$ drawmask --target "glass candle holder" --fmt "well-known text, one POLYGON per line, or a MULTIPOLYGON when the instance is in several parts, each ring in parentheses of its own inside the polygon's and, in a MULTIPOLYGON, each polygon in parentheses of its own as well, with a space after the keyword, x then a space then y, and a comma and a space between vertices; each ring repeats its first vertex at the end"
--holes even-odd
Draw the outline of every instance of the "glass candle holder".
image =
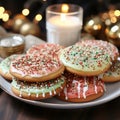
POLYGON ((47 7, 46 12, 46 22, 47 38, 47 42, 52 43, 56 43, 65 46, 69 46, 75 44, 80 38, 81 31, 83 23, 83 8, 77 5, 69 4, 54 4, 56 5, 49 6, 47 7))

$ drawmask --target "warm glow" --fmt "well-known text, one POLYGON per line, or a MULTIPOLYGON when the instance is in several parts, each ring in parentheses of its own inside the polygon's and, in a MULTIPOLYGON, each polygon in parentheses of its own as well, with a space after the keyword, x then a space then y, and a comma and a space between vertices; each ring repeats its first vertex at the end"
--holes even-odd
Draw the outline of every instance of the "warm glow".
POLYGON ((67 13, 69 9, 69 6, 67 4, 63 4, 61 8, 61 10, 63 13, 67 13))
POLYGON ((120 15, 120 10, 115 10, 114 13, 115 16, 119 17, 120 15))
POLYGON ((1 6, 0 9, 0 19, 4 18, 3 17, 3 14, 5 11, 4 7, 1 6))
POLYGON ((94 30, 100 30, 101 29, 101 25, 95 25, 93 26, 94 30))
POLYGON ((109 12, 110 17, 114 16, 114 12, 115 11, 111 10, 109 12))
POLYGON ((117 18, 116 17, 112 17, 111 20, 112 23, 116 23, 117 22, 117 18))
POLYGON ((110 19, 106 19, 105 23, 106 25, 110 25, 111 24, 111 20, 110 19))
POLYGON ((3 14, 5 13, 0 13, 0 19, 4 18, 3 17, 3 14))
POLYGON ((87 23, 91 26, 95 23, 93 22, 95 21, 91 20, 87 23))
POLYGON ((0 14, 3 13, 4 13, 5 9, 4 7, 0 6, 0 14))
POLYGON ((111 30, 113 32, 115 32, 120 28, 116 25, 112 27, 111 30))
POLYGON ((8 13, 4 13, 2 19, 5 23, 6 22, 9 20, 9 14, 8 13))
POLYGON ((37 21, 41 21, 42 19, 42 15, 41 14, 37 14, 35 17, 36 22, 37 21))
POLYGON ((23 15, 25 16, 29 15, 30 12, 29 9, 23 9, 22 12, 23 15))

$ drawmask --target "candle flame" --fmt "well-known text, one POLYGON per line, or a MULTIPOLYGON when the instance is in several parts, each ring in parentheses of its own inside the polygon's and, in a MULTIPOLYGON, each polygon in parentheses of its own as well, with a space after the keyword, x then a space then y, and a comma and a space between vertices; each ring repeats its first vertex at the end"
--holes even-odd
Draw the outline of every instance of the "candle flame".
POLYGON ((67 4, 63 4, 61 8, 61 10, 63 13, 67 13, 69 9, 69 6, 67 4))

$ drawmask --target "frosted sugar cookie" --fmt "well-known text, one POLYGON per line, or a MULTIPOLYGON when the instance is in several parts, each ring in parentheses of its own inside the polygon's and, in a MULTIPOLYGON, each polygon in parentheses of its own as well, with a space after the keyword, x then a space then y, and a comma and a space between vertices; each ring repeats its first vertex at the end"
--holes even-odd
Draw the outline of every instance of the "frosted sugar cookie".
POLYGON ((66 71, 64 75, 66 79, 66 85, 63 90, 59 93, 58 98, 62 100, 73 102, 87 102, 93 100, 94 100, 100 97, 104 94, 105 88, 104 82, 101 82, 103 81, 98 78, 100 77, 84 77, 78 76, 67 72, 66 71))
POLYGON ((48 56, 41 55, 41 57, 35 56, 23 55, 25 56, 22 56, 18 58, 12 62, 10 68, 10 72, 12 75, 20 80, 31 82, 45 81, 48 80, 56 78, 62 74, 64 70, 64 65, 59 61, 58 57, 55 58, 50 55, 51 56, 47 55, 48 56))
POLYGON ((26 53, 29 55, 38 56, 40 57, 42 55, 47 55, 45 56, 49 55, 50 56, 51 55, 53 57, 58 57, 59 51, 64 47, 57 44, 49 43, 43 43, 45 44, 41 44, 35 45, 29 49, 28 50, 26 53))
POLYGON ((0 75, 4 77, 4 78, 8 80, 12 80, 12 76, 9 71, 11 62, 12 61, 18 57, 20 55, 15 54, 17 55, 12 55, 4 59, 0 64, 0 75))
POLYGON ((20 97, 27 99, 35 100, 39 100, 49 98, 54 96, 58 94, 64 87, 66 82, 65 81, 64 77, 59 78, 61 79, 57 79, 43 82, 31 83, 30 83, 23 81, 13 80, 11 84, 12 86, 12 90, 14 94, 20 97))
POLYGON ((89 46, 87 45, 99 47, 105 51, 106 53, 110 54, 112 61, 116 61, 119 55, 119 52, 116 46, 109 42, 101 40, 82 40, 77 43, 75 44, 80 45, 78 44, 82 45, 89 46))
POLYGON ((100 75, 101 79, 105 82, 113 82, 120 81, 120 62, 118 59, 110 68, 108 71, 100 75))
POLYGON ((70 46, 62 50, 60 54, 60 59, 62 62, 66 67, 66 69, 70 72, 83 76, 90 76, 99 75, 99 74, 104 72, 108 70, 110 67, 112 63, 111 64, 111 59, 109 54, 106 53, 98 47, 93 46, 73 45, 71 46, 70 46))

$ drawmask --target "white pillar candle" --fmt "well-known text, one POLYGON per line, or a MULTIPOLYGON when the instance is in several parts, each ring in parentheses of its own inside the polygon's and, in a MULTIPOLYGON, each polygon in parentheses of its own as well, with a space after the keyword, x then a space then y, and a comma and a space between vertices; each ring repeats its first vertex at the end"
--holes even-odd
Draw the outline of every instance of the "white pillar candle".
POLYGON ((65 14, 61 14, 61 16, 59 16, 55 16, 48 19, 47 24, 47 35, 48 39, 47 37, 48 42, 53 43, 57 43, 61 45, 67 46, 71 45, 75 43, 79 40, 80 34, 80 33, 82 26, 80 21, 77 17, 71 16, 62 16, 63 15, 65 14))
POLYGON ((72 5, 62 4, 64 5, 55 5, 48 7, 47 12, 47 19, 46 23, 47 35, 47 41, 50 43, 55 43, 65 46, 69 46, 74 44, 79 40, 82 27, 82 18, 83 12, 81 7, 74 5, 70 4, 72 5))

